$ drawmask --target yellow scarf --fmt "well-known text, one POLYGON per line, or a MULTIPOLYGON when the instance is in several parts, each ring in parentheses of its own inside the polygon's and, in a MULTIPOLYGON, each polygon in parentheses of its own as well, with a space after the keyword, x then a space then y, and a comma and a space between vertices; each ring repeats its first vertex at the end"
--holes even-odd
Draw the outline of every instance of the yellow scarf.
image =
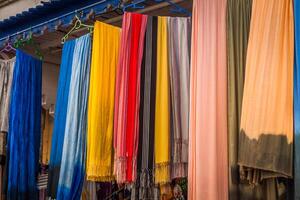
POLYGON ((112 178, 113 170, 113 136, 114 102, 115 77, 116 73, 116 68, 118 60, 120 37, 120 29, 116 27, 99 22, 96 22, 94 28, 91 71, 88 109, 88 119, 87 152, 87 180, 96 181, 110 181, 112 178))
POLYGON ((169 92, 170 90, 168 62, 167 25, 167 17, 158 17, 158 22, 157 45, 157 65, 156 96, 155 119, 155 183, 166 183, 170 181, 170 107, 170 99, 169 92))

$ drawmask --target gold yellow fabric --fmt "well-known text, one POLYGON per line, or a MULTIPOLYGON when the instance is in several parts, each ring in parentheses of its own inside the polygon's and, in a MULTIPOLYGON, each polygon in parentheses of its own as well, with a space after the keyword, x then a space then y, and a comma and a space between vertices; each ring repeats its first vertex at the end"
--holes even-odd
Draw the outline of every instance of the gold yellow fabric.
POLYGON ((43 124, 42 141, 42 164, 46 165, 48 164, 50 159, 51 143, 53 127, 53 119, 50 115, 48 110, 43 110, 43 124))
POLYGON ((156 96, 155 119, 155 183, 166 183, 170 181, 170 98, 169 93, 170 89, 169 74, 168 60, 167 33, 167 17, 158 17, 157 50, 157 68, 156 91, 156 96))
POLYGON ((87 180, 96 181, 108 181, 112 180, 113 170, 113 136, 114 102, 115 78, 118 59, 120 38, 120 28, 105 24, 100 22, 95 22, 94 28, 91 70, 88 109, 88 123, 87 146, 87 180))

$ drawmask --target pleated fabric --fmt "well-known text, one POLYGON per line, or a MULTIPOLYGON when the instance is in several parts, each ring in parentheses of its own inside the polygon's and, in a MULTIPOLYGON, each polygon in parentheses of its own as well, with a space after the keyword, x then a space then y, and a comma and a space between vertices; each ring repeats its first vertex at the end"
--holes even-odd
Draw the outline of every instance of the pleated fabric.
POLYGON ((123 26, 121 39, 120 56, 117 70, 116 87, 116 93, 118 96, 115 100, 115 116, 114 121, 115 125, 114 134, 115 137, 114 141, 115 155, 115 175, 118 183, 131 182, 136 180, 136 164, 138 145, 139 121, 140 93, 140 78, 144 44, 144 38, 147 21, 147 17, 148 16, 134 13, 126 13, 123 17, 123 26))
POLYGON ((93 41, 92 58, 90 84, 88 110, 88 126, 87 149, 87 180, 96 181, 111 181, 113 178, 113 131, 114 109, 115 85, 116 69, 118 60, 120 37, 120 28, 105 24, 106 23, 96 22, 94 26, 93 41))
POLYGON ((246 197, 242 194, 239 177, 238 156, 238 138, 240 127, 240 123, 242 102, 244 83, 247 50, 250 27, 252 4, 252 0, 227 0, 227 64, 228 72, 227 70, 228 92, 228 133, 229 169, 229 196, 231 200, 245 199, 246 197))
POLYGON ((41 146, 42 144, 41 151, 41 163, 44 165, 48 165, 50 159, 51 141, 53 129, 53 118, 50 116, 49 111, 50 110, 43 110, 43 114, 42 112, 43 118, 42 141, 41 146))
POLYGON ((10 108, 11 90, 15 60, 15 56, 14 58, 7 60, 0 60, 0 185, 1 191, 0 196, 0 200, 4 199, 7 191, 3 191, 3 188, 7 188, 7 175, 5 172, 8 166, 6 161, 7 153, 6 155, 7 143, 7 135, 9 124, 9 112, 10 108))
MULTIPOLYGON (((240 166, 256 170, 253 176, 247 178, 250 183, 256 183, 268 179, 279 177, 292 177, 293 165, 293 72, 294 50, 293 4, 291 0, 277 0, 253 0, 250 34, 247 55, 245 81, 243 98, 241 120, 241 128, 239 136, 239 143, 238 162, 240 166)), ((274 199, 278 195, 274 193, 272 197, 268 195, 265 199, 274 199)), ((240 176, 246 176, 242 172, 240 176)))
POLYGON ((300 198, 300 189, 299 191, 300 185, 300 36, 299 38, 300 30, 300 2, 299 0, 295 0, 294 3, 294 17, 295 23, 294 21, 295 35, 295 54, 294 75, 294 132, 295 140, 294 171, 294 193, 295 197, 294 198, 295 200, 299 200, 300 198))
POLYGON ((85 173, 86 146, 87 122, 88 91, 89 89, 90 64, 91 46, 91 37, 89 33, 77 39, 76 38, 72 66, 72 72, 70 82, 70 88, 66 118, 65 133, 65 139, 63 145, 59 182, 57 192, 57 200, 71 200, 80 199, 85 173))
POLYGON ((41 96, 42 74, 42 62, 28 55, 20 50, 16 50, 16 61, 14 69, 13 79, 11 93, 11 99, 9 123, 8 142, 7 152, 8 154, 8 188, 7 199, 16 199, 20 200, 25 199, 38 199, 38 193, 36 180, 38 174, 38 170, 41 130, 41 96))
POLYGON ((65 131, 66 119, 68 104, 70 84, 71 75, 72 73, 74 49, 76 41, 74 40, 70 40, 65 43, 63 47, 62 54, 62 59, 60 67, 60 71, 57 92, 55 111, 54 118, 54 124, 51 143, 51 149, 49 165, 49 171, 47 191, 47 195, 52 198, 56 198, 58 184, 59 178, 62 155, 62 151, 64 140, 65 131))
POLYGON ((170 182, 170 158, 171 154, 170 129, 170 86, 169 73, 168 50, 168 17, 158 17, 157 40, 157 65, 156 88, 155 118, 155 183, 160 184, 164 184, 170 182))
POLYGON ((148 16, 145 40, 144 53, 141 72, 141 85, 140 89, 141 93, 140 103, 141 103, 140 113, 140 117, 139 142, 139 146, 137 171, 139 174, 139 192, 138 199, 154 199, 154 181, 153 177, 154 165, 154 137, 155 115, 155 105, 156 89, 157 53, 157 17, 148 16))
POLYGON ((190 105, 189 148, 188 200, 198 200, 202 199, 213 200, 221 199, 224 200, 228 199, 228 176, 227 141, 227 78, 226 55, 226 0, 194 0, 193 5, 192 42, 190 81, 190 105))
POLYGON ((188 117, 189 109, 189 87, 190 53, 190 28, 191 30, 190 18, 168 17, 168 39, 170 84, 171 102, 172 124, 171 122, 172 144, 172 179, 175 178, 187 177, 188 169, 188 147, 189 115, 188 117))

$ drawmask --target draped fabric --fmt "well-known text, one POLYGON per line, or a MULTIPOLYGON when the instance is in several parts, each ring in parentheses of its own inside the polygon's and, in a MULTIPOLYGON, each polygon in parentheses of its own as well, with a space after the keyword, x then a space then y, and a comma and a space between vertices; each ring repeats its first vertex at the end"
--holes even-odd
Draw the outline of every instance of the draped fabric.
POLYGON ((168 56, 168 36, 167 17, 158 17, 157 40, 157 65, 156 88, 155 118, 155 179, 155 183, 162 184, 170 182, 170 144, 170 93, 169 69, 168 56))
POLYGON ((76 38, 72 66, 72 72, 70 80, 70 88, 66 118, 65 135, 66 140, 64 140, 63 145, 61 164, 58 188, 57 191, 57 200, 80 199, 85 174, 86 144, 87 122, 88 90, 89 90, 90 63, 91 47, 91 37, 89 33, 77 39, 76 38))
POLYGON ((38 199, 38 194, 36 182, 38 171, 39 152, 41 129, 41 96, 42 74, 42 62, 34 58, 19 50, 16 50, 16 60, 13 77, 11 96, 10 114, 9 121, 8 144, 7 150, 9 166, 8 173, 8 199, 38 199))
POLYGON ((250 26, 252 4, 252 0, 227 0, 227 64, 228 72, 227 70, 228 90, 228 134, 229 170, 229 196, 231 200, 245 199, 246 197, 241 194, 239 182, 239 169, 237 164, 238 160, 238 137, 240 126, 241 109, 243 93, 245 70, 247 50, 250 26))
POLYGON ((72 71, 73 56, 74 52, 74 48, 76 41, 74 40, 70 40, 65 43, 63 47, 62 54, 62 59, 60 67, 60 71, 58 85, 56 101, 54 121, 54 126, 52 135, 51 150, 49 166, 49 174, 47 190, 48 196, 52 198, 56 198, 57 190, 58 183, 59 179, 60 168, 62 156, 62 150, 64 141, 66 118, 68 103, 69 96, 70 82, 72 71))
POLYGON ((295 54, 294 75, 294 128, 295 140, 294 173, 294 184, 295 200, 299 200, 300 198, 300 189, 299 191, 300 185, 300 36, 299 38, 300 30, 300 2, 299 0, 295 0, 294 2, 295 28, 295 54))
POLYGON ((220 199, 224 200, 228 199, 228 173, 227 150, 227 79, 226 56, 226 0, 194 0, 193 5, 192 40, 191 56, 190 99, 189 151, 188 200, 211 199, 220 199))
MULTIPOLYGON (((7 136, 9 120, 9 114, 11 91, 14 67, 15 63, 15 58, 11 58, 13 59, 5 60, 0 60, 0 185, 1 191, 2 189, 7 187, 7 176, 5 172, 7 168, 6 156, 7 136)), ((0 194, 0 200, 4 199, 5 194, 4 196, 3 191, 0 194)), ((6 190, 4 193, 6 194, 6 190)))
POLYGON ((119 51, 120 29, 116 27, 99 22, 96 22, 94 26, 93 41, 92 58, 89 96, 88 113, 88 127, 87 150, 87 180, 98 181, 110 181, 113 177, 113 121, 114 117, 115 77, 119 51))
POLYGON ((293 14, 292 1, 280 0, 265 1, 253 0, 252 16, 246 64, 246 71, 241 120, 241 130, 239 136, 239 155, 238 159, 239 165, 255 169, 262 170, 256 180, 254 178, 249 182, 258 182, 264 179, 274 177, 292 177, 293 155, 293 62, 294 56, 293 51, 294 39, 293 14))
POLYGON ((117 69, 116 88, 116 94, 118 94, 115 100, 114 134, 115 136, 114 143, 115 153, 115 172, 117 183, 131 182, 136 180, 136 162, 138 142, 139 124, 140 88, 140 75, 142 60, 145 31, 147 22, 147 16, 134 13, 125 13, 123 20, 123 27, 121 41, 119 64, 117 69))
POLYGON ((157 57, 156 53, 157 49, 157 17, 153 17, 149 16, 147 20, 147 24, 145 40, 144 52, 142 68, 141 73, 141 87, 140 89, 141 93, 140 124, 139 146, 138 167, 137 171, 139 174, 139 199, 154 199, 153 183, 154 181, 153 177, 154 151, 154 135, 155 113, 156 80, 156 65, 157 57))
POLYGON ((43 121, 42 141, 41 146, 42 144, 41 151, 41 163, 47 166, 50 159, 51 142, 53 127, 53 118, 50 116, 49 111, 50 110, 43 110, 43 121))
POLYGON ((188 129, 189 121, 188 123, 189 115, 188 117, 189 109, 189 77, 190 57, 189 53, 190 45, 190 19, 188 18, 168 17, 168 38, 169 60, 170 85, 171 93, 171 105, 172 121, 171 125, 172 141, 172 178, 187 177, 188 169, 188 129))

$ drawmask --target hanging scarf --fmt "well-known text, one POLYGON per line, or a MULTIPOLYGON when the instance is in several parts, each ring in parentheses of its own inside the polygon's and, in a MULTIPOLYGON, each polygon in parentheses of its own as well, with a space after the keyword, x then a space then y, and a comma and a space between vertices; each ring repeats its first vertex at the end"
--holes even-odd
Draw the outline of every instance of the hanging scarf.
POLYGON ((115 172, 117 183, 131 182, 136 179, 136 161, 138 142, 139 122, 140 90, 140 73, 142 60, 144 39, 147 20, 147 16, 134 13, 125 13, 123 20, 123 28, 122 32, 120 56, 117 71, 116 93, 118 96, 115 100, 115 141, 114 145, 116 154, 115 159, 115 172))
POLYGON ((62 150, 64 141, 66 118, 68 103, 69 94, 70 82, 72 71, 73 56, 74 52, 74 48, 76 41, 74 40, 70 40, 65 43, 63 47, 62 54, 62 59, 60 67, 60 73, 59 77, 57 93, 55 111, 54 122, 54 126, 52 136, 51 150, 49 166, 49 174, 47 190, 48 196, 55 199, 56 197, 59 178, 60 168, 62 156, 62 150))
POLYGON ((188 172, 188 123, 189 115, 188 117, 189 109, 189 66, 190 32, 189 34, 190 26, 190 19, 188 18, 168 17, 168 38, 169 60, 169 65, 171 97, 171 105, 172 121, 171 125, 172 141, 172 178, 177 178, 186 177, 188 172))
POLYGON ((227 87, 226 48, 226 0, 194 0, 193 5, 192 44, 190 80, 190 99, 189 154, 188 197, 189 200, 196 200, 205 199, 209 200, 220 199, 224 200, 228 199, 228 173, 227 150, 227 87))
POLYGON ((292 177, 293 161, 293 79, 294 37, 292 0, 253 0, 252 15, 246 65, 245 81, 242 108, 239 142, 238 162, 244 172, 241 173, 241 178, 245 178, 252 184, 256 184, 266 180, 269 182, 267 187, 274 188, 273 192, 269 191, 263 199, 276 199, 280 193, 285 193, 282 191, 278 191, 275 187, 278 181, 273 178, 280 177, 292 177))
POLYGON ((300 199, 300 189, 299 191, 300 185, 300 36, 299 38, 300 30, 300 2, 297 0, 295 0, 294 3, 295 26, 295 54, 294 75, 294 117, 295 145, 294 176, 294 186, 295 198, 293 199, 297 200, 300 199))
POLYGON ((4 199, 5 194, 6 196, 7 188, 7 174, 4 172, 8 170, 7 169, 8 165, 6 161, 6 154, 7 136, 9 120, 9 113, 11 92, 11 88, 13 76, 13 72, 15 63, 15 58, 11 58, 13 59, 5 60, 0 60, 0 187, 2 191, 0 194, 0 200, 4 199), (5 191, 2 189, 5 188, 5 191))
POLYGON ((229 166, 230 164, 229 173, 229 191, 230 199, 236 200, 241 199, 255 199, 254 192, 254 188, 250 186, 251 187, 242 186, 239 179, 239 169, 237 164, 238 158, 238 135, 240 128, 241 107, 242 101, 244 82, 246 59, 246 55, 249 35, 252 3, 252 0, 227 0, 227 63, 228 71, 227 75, 228 85, 228 136, 229 166))
POLYGON ((94 27, 91 72, 89 97, 88 114, 88 127, 87 150, 87 180, 98 181, 112 181, 113 159, 113 151, 112 147, 113 143, 113 134, 114 100, 115 95, 114 91, 115 87, 115 79, 116 69, 119 51, 120 29, 116 27, 99 22, 96 22, 94 27))
POLYGON ((168 48, 167 44, 168 38, 167 31, 167 17, 158 17, 157 48, 157 67, 156 90, 155 117, 155 183, 160 184, 168 183, 170 180, 170 122, 170 97, 169 93, 170 89, 169 73, 168 52, 168 48))
POLYGON ((141 74, 141 86, 140 90, 141 98, 140 97, 141 106, 139 119, 141 126, 139 130, 138 164, 139 182, 138 199, 154 199, 153 171, 154 157, 154 135, 155 113, 156 80, 156 67, 157 57, 156 53, 157 49, 157 17, 148 16, 147 23, 144 51, 141 74))
POLYGON ((38 199, 38 193, 36 181, 38 173, 39 150, 41 131, 41 96, 42 74, 42 62, 30 56, 19 50, 16 50, 16 61, 13 78, 12 87, 9 124, 8 141, 8 160, 9 164, 8 177, 8 199, 38 199))
POLYGON ((72 65, 72 72, 70 82, 70 89, 68 101, 65 130, 65 139, 63 145, 59 183, 57 191, 57 200, 74 200, 80 198, 85 174, 86 143, 87 121, 87 107, 89 83, 90 65, 91 43, 90 33, 77 39, 74 49, 74 53, 72 65))

